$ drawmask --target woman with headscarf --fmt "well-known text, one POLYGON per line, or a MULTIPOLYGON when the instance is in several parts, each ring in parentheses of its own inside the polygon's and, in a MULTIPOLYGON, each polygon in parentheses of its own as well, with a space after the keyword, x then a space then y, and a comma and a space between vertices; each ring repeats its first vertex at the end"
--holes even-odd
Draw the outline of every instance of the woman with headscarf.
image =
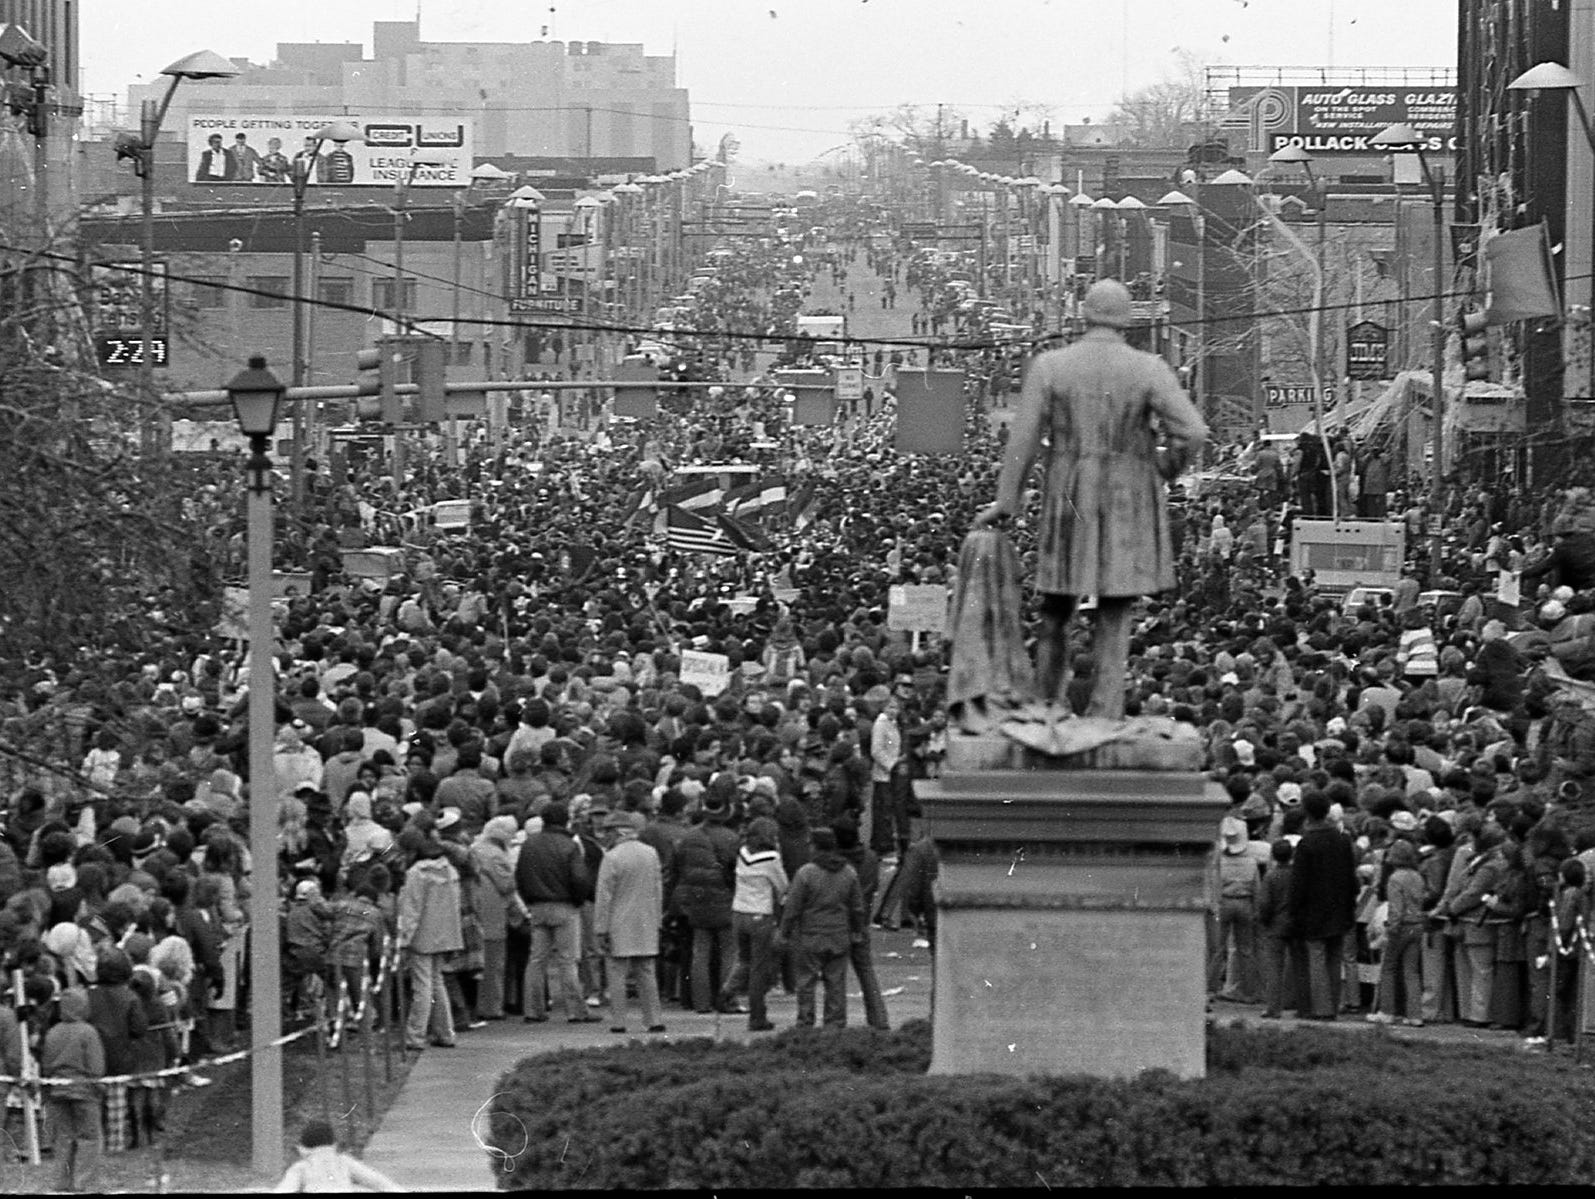
POLYGON ((483 961, 481 982, 476 1005, 476 1018, 486 1021, 502 1020, 506 1014, 504 1008, 508 933, 513 913, 518 913, 517 921, 524 922, 524 910, 515 887, 514 866, 508 846, 516 831, 515 818, 505 815, 491 818, 469 848, 475 872, 470 884, 473 904, 481 927, 483 961))

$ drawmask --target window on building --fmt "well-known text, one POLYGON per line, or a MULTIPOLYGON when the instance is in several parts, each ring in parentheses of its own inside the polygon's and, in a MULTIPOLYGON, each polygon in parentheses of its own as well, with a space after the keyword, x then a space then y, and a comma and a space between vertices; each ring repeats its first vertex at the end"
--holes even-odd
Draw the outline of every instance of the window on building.
POLYGON ((317 284, 317 296, 320 301, 339 304, 354 304, 354 282, 352 278, 321 278, 317 284))
POLYGON ((278 309, 288 307, 291 282, 287 276, 251 276, 246 281, 246 286, 250 289, 249 306, 258 309, 278 309))
POLYGON ((404 279, 400 304, 394 304, 395 294, 392 279, 379 279, 373 281, 373 305, 386 312, 404 311, 408 312, 414 310, 417 298, 417 285, 414 279, 404 279))
POLYGON ((190 285, 190 295, 195 308, 206 309, 222 308, 227 306, 228 292, 224 289, 227 282, 225 276, 203 276, 194 279, 190 285))
POLYGON ((468 365, 474 360, 474 342, 463 340, 453 344, 453 364, 458 365, 468 365))

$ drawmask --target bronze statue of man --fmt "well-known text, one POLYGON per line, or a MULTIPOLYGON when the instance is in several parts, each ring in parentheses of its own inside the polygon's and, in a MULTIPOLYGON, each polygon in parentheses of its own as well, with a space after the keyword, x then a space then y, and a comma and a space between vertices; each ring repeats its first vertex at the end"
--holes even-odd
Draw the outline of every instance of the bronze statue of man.
POLYGON ((1081 308, 1087 330, 1073 345, 1039 354, 1029 365, 998 481, 996 500, 975 518, 979 528, 1018 514, 1026 478, 1046 443, 1045 481, 1037 534, 1037 589, 1043 595, 1036 674, 1042 699, 1066 706, 1070 673, 1066 632, 1082 596, 1097 597, 1094 637, 1095 681, 1086 716, 1122 720, 1131 607, 1137 598, 1174 588, 1176 577, 1164 480, 1174 478, 1200 449, 1209 430, 1164 360, 1127 344, 1121 331, 1131 323, 1131 295, 1118 280, 1101 280, 1088 289, 1081 308))

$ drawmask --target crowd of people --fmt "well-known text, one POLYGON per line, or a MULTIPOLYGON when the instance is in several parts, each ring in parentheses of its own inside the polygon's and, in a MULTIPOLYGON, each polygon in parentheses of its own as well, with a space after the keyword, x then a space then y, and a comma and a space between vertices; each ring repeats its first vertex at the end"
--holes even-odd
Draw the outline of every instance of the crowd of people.
MULTIPOLYGON (((307 515, 282 564, 309 568, 314 586, 277 603, 275 781, 284 953, 289 1014, 308 1019, 319 993, 358 992, 389 959, 407 982, 403 1038, 417 1052, 447 1047, 492 1020, 607 1022, 617 1031, 663 1032, 674 1009, 744 1013, 753 1032, 773 1028, 766 997, 778 986, 796 995, 798 1024, 845 1024, 850 969, 871 1027, 890 1023, 873 967, 872 928, 911 925, 934 944, 936 852, 916 818, 912 780, 936 775, 947 744, 943 647, 890 627, 893 584, 954 584, 959 543, 995 489, 1002 426, 987 419, 994 360, 972 385, 963 456, 905 457, 893 452, 891 402, 837 430, 788 426, 780 388, 761 378, 645 424, 467 438, 459 463, 421 454, 404 480, 315 469, 307 515), (808 499, 766 518, 775 550, 709 557, 669 550, 654 509, 676 466, 752 463, 808 499), (341 551, 400 542, 403 570, 386 579, 350 577, 341 551), (685 650, 724 655, 729 675, 717 694, 681 679, 685 650), (470 499, 470 525, 442 530, 426 515, 437 500, 470 499)), ((1457 523, 1476 505, 1522 542, 1523 611, 1487 604, 1484 583, 1506 552, 1471 537, 1446 562, 1475 603, 1443 617, 1421 604, 1415 570, 1385 603, 1352 609, 1281 567, 1283 469, 1240 495, 1190 495, 1181 506, 1180 589, 1142 604, 1131 639, 1127 713, 1172 716, 1201 730, 1210 768, 1234 801, 1221 833, 1210 987, 1215 996, 1331 1020, 1347 1007, 1411 1021, 1459 1020, 1548 1036, 1584 965, 1579 939, 1595 865, 1595 825, 1582 817, 1595 751, 1564 682, 1547 668, 1595 646, 1595 579, 1578 572, 1591 533, 1558 523, 1567 497, 1545 491, 1504 512, 1492 492, 1453 486, 1457 523), (1235 567, 1249 544, 1274 565, 1253 580, 1235 567)), ((20 750, 0 845, 0 944, 7 989, 0 1011, 0 1073, 19 1076, 24 1040, 46 1076, 82 1080, 48 1092, 61 1169, 74 1146, 120 1148, 160 1134, 168 1087, 203 1081, 185 1067, 236 1044, 256 989, 246 974, 249 800, 246 654, 222 635, 175 634, 165 643, 25 663, 0 696, 6 742, 20 750), (92 1079, 181 1071, 107 1086, 92 1079)), ((242 532, 238 513, 218 500, 239 463, 221 457, 196 468, 187 514, 222 557, 242 532)), ((709 295, 727 320, 766 310, 779 272, 755 261, 709 295)), ((905 261, 859 240, 844 252, 851 269, 900 278, 905 261)), ((1077 711, 1093 686, 1079 631, 1072 688, 1077 711)), ((1012 528, 1022 558, 1035 554, 1030 522, 1012 528)))

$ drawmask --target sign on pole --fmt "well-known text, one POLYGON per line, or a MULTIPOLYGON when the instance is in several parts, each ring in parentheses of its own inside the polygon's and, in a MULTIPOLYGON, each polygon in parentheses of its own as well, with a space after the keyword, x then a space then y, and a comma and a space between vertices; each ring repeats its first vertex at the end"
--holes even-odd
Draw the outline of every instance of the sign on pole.
POLYGON ((940 584, 895 585, 890 588, 887 616, 888 629, 900 631, 944 633, 948 601, 948 587, 940 584))
POLYGON ((729 684, 730 668, 728 655, 689 650, 684 650, 681 655, 680 683, 684 685, 690 684, 696 686, 705 697, 716 696, 724 692, 729 684))
POLYGON ((864 389, 864 374, 861 367, 841 367, 836 370, 835 396, 838 401, 854 402, 862 400, 864 389))
POLYGON ((522 236, 520 240, 521 251, 518 263, 518 293, 515 298, 524 301, 541 296, 541 209, 534 207, 520 209, 522 216, 522 236))
MULTIPOLYGON (((97 360, 101 368, 130 368, 140 366, 143 360, 142 321, 142 265, 136 262, 94 264, 90 272, 94 300, 93 319, 97 360)), ((169 291, 167 287, 167 263, 155 262, 152 282, 153 304, 151 339, 151 356, 154 367, 166 367, 169 360, 169 291)))
MULTIPOLYGON (((1286 385, 1264 384, 1265 406, 1270 409, 1287 407, 1295 405, 1312 405, 1314 398, 1314 387, 1310 385, 1286 385)), ((1336 389, 1332 386, 1327 386, 1322 389, 1322 405, 1326 409, 1336 404, 1336 389)))
POLYGON ((1346 374, 1350 380, 1380 381, 1391 377, 1388 364, 1388 331, 1385 326, 1372 321, 1361 321, 1349 325, 1346 337, 1347 351, 1346 374))

